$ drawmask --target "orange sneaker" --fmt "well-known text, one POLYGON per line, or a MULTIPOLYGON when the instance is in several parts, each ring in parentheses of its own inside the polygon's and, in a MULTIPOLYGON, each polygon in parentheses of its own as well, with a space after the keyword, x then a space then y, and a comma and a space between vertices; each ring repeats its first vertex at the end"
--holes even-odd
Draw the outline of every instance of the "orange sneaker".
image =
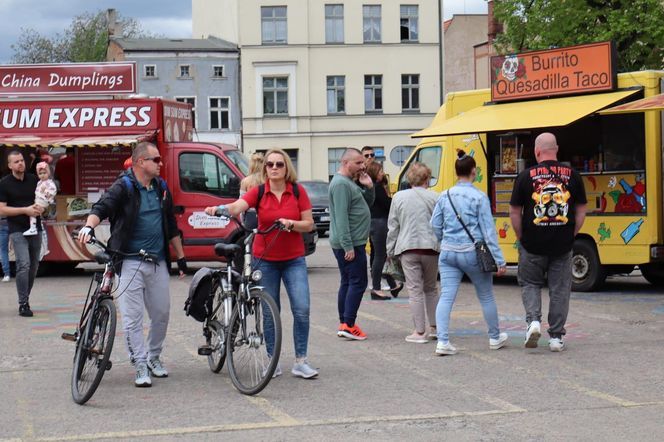
POLYGON ((345 338, 353 340, 365 340, 367 336, 356 323, 352 328, 345 323, 341 325, 341 329, 339 330, 338 335, 345 338))
POLYGON ((344 337, 342 333, 342 331, 346 325, 345 323, 341 323, 338 328, 337 335, 339 337, 344 337))

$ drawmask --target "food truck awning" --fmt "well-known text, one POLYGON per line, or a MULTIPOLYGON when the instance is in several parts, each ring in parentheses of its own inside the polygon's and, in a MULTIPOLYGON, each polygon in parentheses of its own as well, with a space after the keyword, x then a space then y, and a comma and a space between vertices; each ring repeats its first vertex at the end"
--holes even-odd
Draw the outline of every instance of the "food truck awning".
POLYGON ((67 148, 80 147, 105 147, 130 146, 142 141, 153 140, 155 132, 151 131, 143 133, 130 135, 90 136, 66 137, 68 136, 44 136, 6 135, 0 135, 0 145, 11 148, 16 148, 31 147, 38 148, 61 147, 67 148))
POLYGON ((416 138, 422 137, 508 131, 524 129, 565 126, 638 92, 639 89, 592 95, 587 95, 501 104, 494 104, 481 106, 429 127, 411 136, 416 138))
POLYGON ((645 98, 606 109, 599 112, 602 115, 608 115, 625 113, 629 113, 649 111, 664 110, 664 94, 660 94, 652 97, 645 98))

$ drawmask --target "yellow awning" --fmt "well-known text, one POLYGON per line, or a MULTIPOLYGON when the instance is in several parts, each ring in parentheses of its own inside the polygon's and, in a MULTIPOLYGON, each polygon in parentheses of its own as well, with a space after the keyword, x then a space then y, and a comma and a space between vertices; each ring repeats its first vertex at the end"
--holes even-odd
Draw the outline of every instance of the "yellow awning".
POLYGON ((602 114, 600 115, 642 112, 649 111, 664 110, 664 94, 660 94, 652 97, 645 98, 603 110, 598 113, 602 114))
POLYGON ((638 90, 628 90, 619 92, 558 98, 501 104, 494 104, 477 107, 443 122, 431 126, 411 136, 416 138, 434 136, 454 135, 472 133, 500 132, 525 129, 565 126, 625 98, 638 92, 638 90))

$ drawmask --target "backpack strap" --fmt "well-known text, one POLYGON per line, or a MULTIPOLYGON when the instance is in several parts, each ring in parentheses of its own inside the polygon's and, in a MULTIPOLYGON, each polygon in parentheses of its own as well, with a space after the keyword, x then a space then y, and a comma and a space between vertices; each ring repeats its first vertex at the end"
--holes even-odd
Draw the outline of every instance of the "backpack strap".
MULTIPOLYGON (((261 200, 265 192, 265 184, 263 183, 258 186, 258 190, 257 201, 255 210, 258 212, 258 208, 261 200)), ((299 186, 296 182, 292 184, 293 188, 293 193, 297 200, 299 205, 299 199, 300 195, 299 186)))
MULTIPOLYGON (((122 175, 122 179, 125 185, 128 192, 130 192, 134 186, 131 180, 127 174, 122 175)), ((159 185, 162 192, 166 192, 167 188, 167 186, 166 182, 162 177, 158 177, 159 185)))

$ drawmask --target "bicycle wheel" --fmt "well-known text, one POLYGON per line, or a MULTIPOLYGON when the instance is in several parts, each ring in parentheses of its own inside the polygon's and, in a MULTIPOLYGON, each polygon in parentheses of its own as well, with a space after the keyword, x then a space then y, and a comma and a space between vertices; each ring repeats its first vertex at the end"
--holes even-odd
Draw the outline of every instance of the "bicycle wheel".
POLYGON ((109 363, 116 330, 116 310, 112 299, 102 299, 86 323, 83 333, 77 341, 71 387, 73 400, 77 403, 82 405, 90 399, 99 385, 109 363))
POLYGON ((228 335, 227 346, 230 377, 235 387, 243 394, 252 395, 256 394, 263 390, 270 380, 278 363, 280 352, 282 335, 280 318, 276 303, 271 296, 262 291, 254 291, 247 302, 238 302, 234 308, 228 335), (244 321, 240 314, 242 308, 245 313, 244 321))
POLYGON ((220 322, 213 320, 208 323, 206 338, 206 344, 212 349, 212 353, 208 355, 208 361, 211 371, 215 373, 219 373, 224 365, 226 358, 226 334, 223 327, 220 322))

